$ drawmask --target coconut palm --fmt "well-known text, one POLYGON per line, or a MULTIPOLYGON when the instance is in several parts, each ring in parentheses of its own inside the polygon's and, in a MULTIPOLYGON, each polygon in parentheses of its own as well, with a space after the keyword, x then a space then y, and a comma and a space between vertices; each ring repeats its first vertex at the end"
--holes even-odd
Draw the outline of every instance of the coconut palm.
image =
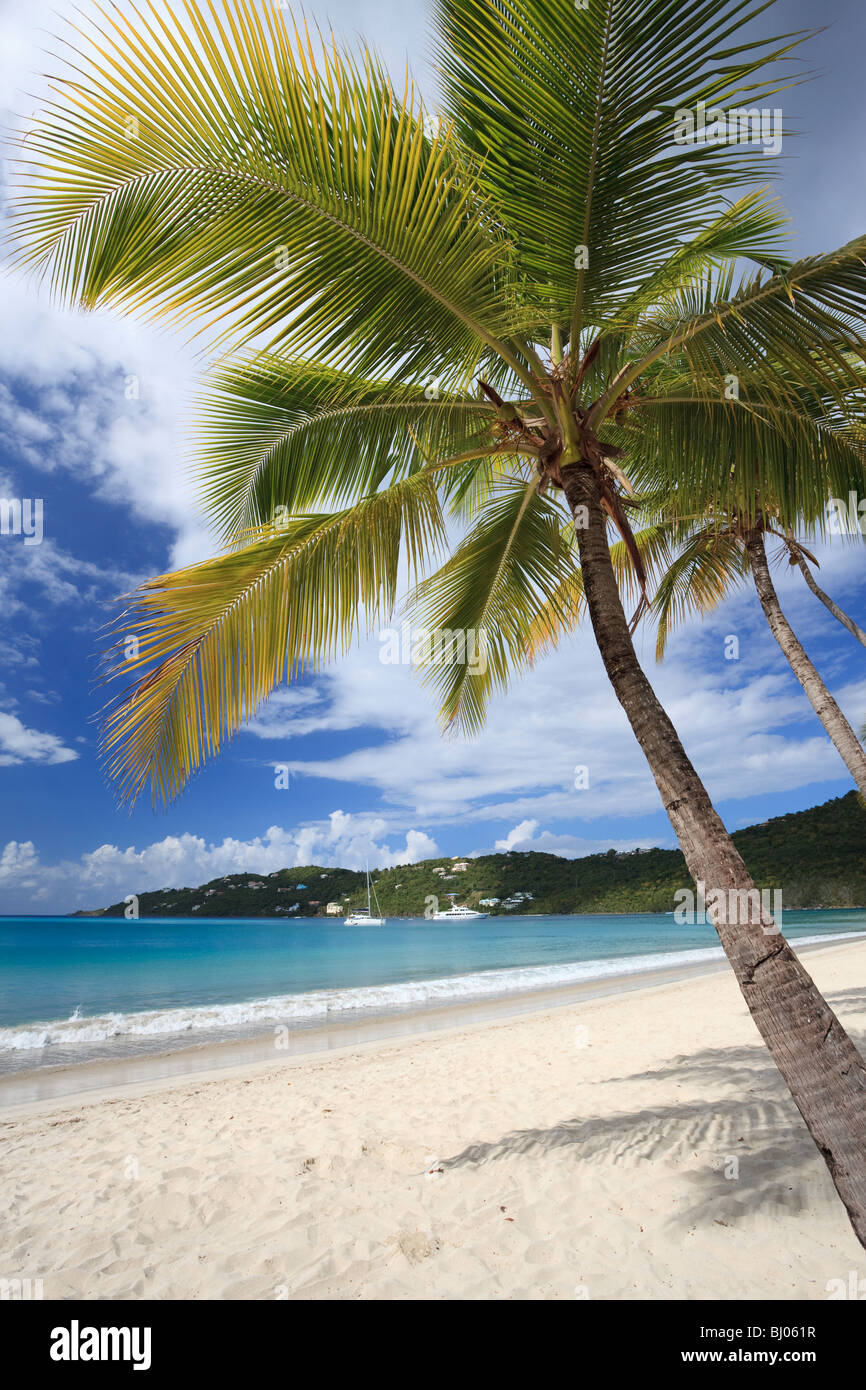
MULTIPOLYGON (((326 659, 392 610, 405 561, 420 581, 413 603, 431 626, 487 631, 486 670, 450 662, 428 667, 447 722, 475 730, 491 695, 570 624, 583 597, 608 676, 646 757, 693 877, 721 892, 753 891, 752 880, 636 657, 611 555, 609 524, 641 582, 641 556, 629 525, 630 498, 612 429, 643 401, 642 382, 664 358, 681 357, 703 394, 710 360, 757 382, 766 360, 784 363, 785 386, 835 400, 852 378, 866 293, 866 239, 791 266, 779 257, 779 213, 753 188, 768 172, 763 150, 674 139, 678 111, 770 102, 795 39, 760 41, 741 29, 766 6, 733 0, 587 0, 435 0, 443 109, 432 118, 410 86, 397 93, 372 55, 345 56, 291 32, 282 13, 240 0, 206 11, 186 0, 182 25, 153 10, 132 21, 107 11, 31 135, 15 223, 21 258, 65 300, 90 308, 114 306, 191 325, 234 351, 217 372, 204 413, 205 497, 229 548, 211 561, 149 581, 124 612, 118 676, 136 678, 106 718, 107 767, 122 796, 170 799, 286 676, 326 659), (706 303, 704 276, 745 257, 758 268, 728 296, 706 303), (464 533, 447 553, 455 523, 464 533)), ((745 920, 726 897, 717 901, 714 923, 752 1014, 826 1162, 860 1239, 866 1242, 866 1065, 771 919, 745 920)), ((689 457, 669 451, 670 482, 689 495, 689 457)), ((773 467, 757 460, 758 486, 773 467)))
POLYGON ((866 632, 818 585, 810 568, 810 562, 819 568, 819 560, 789 532, 784 537, 789 559, 789 564, 798 567, 812 593, 820 600, 829 611, 862 645, 866 646, 866 632))
MULTIPOLYGON (((652 606, 658 620, 657 657, 662 658, 672 626, 690 610, 707 613, 719 605, 735 585, 750 576, 769 625, 802 688, 862 794, 866 794, 866 752, 796 636, 782 610, 770 570, 765 541, 767 535, 778 534, 764 512, 745 520, 735 515, 722 524, 720 518, 688 528, 660 582, 652 606)), ((789 533, 783 536, 784 552, 811 553, 789 533)))
POLYGON ((814 582, 806 560, 818 560, 794 534, 794 525, 820 535, 828 528, 827 496, 862 488, 866 470, 866 446, 861 424, 863 389, 845 394, 844 408, 833 412, 831 401, 798 391, 781 375, 783 364, 767 361, 747 384, 737 379, 737 395, 697 398, 686 364, 667 361, 651 380, 653 407, 630 412, 617 436, 635 461, 634 475, 644 483, 654 480, 659 490, 654 499, 657 548, 664 542, 664 559, 654 558, 653 568, 660 576, 652 606, 658 623, 657 658, 662 659, 671 629, 689 611, 707 612, 718 606, 733 587, 750 577, 773 635, 862 794, 866 794, 866 752, 784 616, 772 578, 766 550, 767 538, 777 538, 792 564, 799 563, 811 585, 854 636, 861 631, 814 582), (671 447, 686 450, 694 475, 687 493, 690 505, 701 497, 702 512, 682 517, 683 488, 664 493, 671 447), (757 491, 754 459, 763 458, 764 491, 757 491), (717 491, 705 491, 703 480, 715 475, 717 491), (705 468, 703 449, 712 454, 711 470, 705 468), (752 399, 760 376, 760 397, 752 399))

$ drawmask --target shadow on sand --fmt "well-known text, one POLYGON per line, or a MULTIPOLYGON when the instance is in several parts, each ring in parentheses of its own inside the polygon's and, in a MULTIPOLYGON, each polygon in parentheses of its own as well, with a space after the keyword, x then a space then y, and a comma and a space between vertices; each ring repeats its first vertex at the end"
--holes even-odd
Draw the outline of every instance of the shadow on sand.
MULTIPOLYGON (((670 1060, 665 1066, 615 1079, 622 1083, 695 1080, 729 1094, 702 1102, 662 1105, 624 1112, 566 1118, 551 1128, 515 1131, 493 1140, 475 1142, 456 1155, 439 1160, 443 1169, 486 1165, 514 1155, 533 1155, 540 1159, 556 1150, 572 1150, 575 1162, 639 1163, 690 1160, 696 1155, 705 1161, 703 1168, 684 1170, 679 1176, 690 1196, 669 1219, 680 1228, 714 1223, 733 1224, 752 1212, 766 1213, 771 1206, 793 1214, 837 1201, 827 1171, 779 1073, 761 1043, 730 1049, 706 1049, 670 1060)), ((826 996, 830 1005, 843 1014, 866 1006, 866 989, 852 989, 826 996)), ((847 1029, 861 1051, 866 1051, 866 1034, 847 1029)))

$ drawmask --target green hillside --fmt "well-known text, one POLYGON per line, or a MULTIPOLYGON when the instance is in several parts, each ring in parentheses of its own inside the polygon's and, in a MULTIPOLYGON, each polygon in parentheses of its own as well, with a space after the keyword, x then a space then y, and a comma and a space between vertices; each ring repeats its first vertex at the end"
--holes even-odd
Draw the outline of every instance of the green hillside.
MULTIPOLYGON (((458 902, 476 907, 483 898, 499 898, 499 904, 483 907, 492 914, 514 912, 557 913, 670 911, 676 890, 691 885, 680 851, 658 849, 625 852, 611 850, 571 861, 552 854, 513 851, 466 860, 466 871, 455 871, 453 859, 445 857, 376 872, 373 879, 382 913, 390 917, 423 915, 428 900, 435 897, 444 909, 452 893, 458 902)), ((735 832, 734 838, 759 888, 781 889, 783 908, 866 907, 866 813, 854 791, 842 798, 735 832)), ((265 874, 232 874, 194 888, 167 889, 139 894, 139 914, 143 917, 177 916, 232 917, 325 916, 327 902, 339 902, 344 910, 366 905, 363 872, 312 865, 265 874)), ((118 903, 87 916, 124 916, 124 903, 118 903)))

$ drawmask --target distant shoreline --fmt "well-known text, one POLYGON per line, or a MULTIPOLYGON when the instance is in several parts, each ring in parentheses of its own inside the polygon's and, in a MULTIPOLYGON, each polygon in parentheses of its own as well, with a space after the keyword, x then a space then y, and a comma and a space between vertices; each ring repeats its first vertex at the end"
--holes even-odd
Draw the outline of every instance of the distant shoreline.
MULTIPOLYGON (((271 915, 227 914, 215 917, 188 913, 184 914, 142 914, 132 921, 198 921, 213 924, 226 921, 318 922, 340 924, 343 919, 334 915, 303 915, 297 914, 271 915)), ((670 910, 626 909, 613 911, 594 910, 549 912, 541 913, 499 912, 492 911, 487 913, 488 920, 560 917, 657 917, 675 914, 670 910)), ((115 922, 125 919, 101 912, 77 911, 72 913, 58 914, 0 914, 0 920, 103 920, 115 922)), ((830 905, 803 907, 792 904, 784 909, 790 912, 860 912, 866 910, 866 901, 858 904, 830 905)), ((424 921, 430 923, 434 920, 411 914, 387 913, 387 921, 424 921)))
MULTIPOLYGON (((420 918, 447 899, 496 918, 516 916, 652 915, 676 908, 679 893, 693 884, 680 849, 658 847, 623 849, 612 848, 571 859, 547 851, 517 850, 444 856, 374 870, 378 915, 402 921, 420 918)), ((815 807, 785 814, 731 833, 756 888, 782 892, 785 908, 792 911, 854 911, 866 908, 866 861, 863 854, 866 814, 855 790, 815 807)), ((218 908, 217 918, 338 918, 367 905, 365 873, 337 866, 298 865, 269 871, 232 872, 195 885, 127 891, 122 900, 62 914, 71 917, 125 917, 130 908, 140 918, 193 918, 218 908)))

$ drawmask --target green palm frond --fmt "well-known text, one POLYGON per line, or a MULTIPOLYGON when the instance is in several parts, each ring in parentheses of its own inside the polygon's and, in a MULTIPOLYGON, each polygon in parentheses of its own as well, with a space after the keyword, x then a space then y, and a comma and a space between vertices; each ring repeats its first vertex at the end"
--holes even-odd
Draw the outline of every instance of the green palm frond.
POLYGON ((478 509, 473 526, 442 567, 418 586, 406 604, 414 625, 430 632, 471 633, 478 661, 437 659, 434 648, 421 670, 422 679, 437 690, 441 703, 441 719, 472 734, 480 729, 491 694, 506 687, 512 674, 528 664, 530 626, 543 601, 554 603, 557 590, 573 563, 562 535, 562 512, 538 492, 534 483, 504 483, 478 509))
POLYGON ((72 56, 54 102, 28 137, 13 225, 22 261, 46 277, 63 300, 89 307, 115 305, 182 323, 201 322, 239 343, 258 336, 287 352, 347 363, 364 376, 399 370, 405 380, 443 372, 458 382, 475 368, 481 351, 509 334, 513 320, 507 285, 511 250, 482 202, 449 127, 430 137, 413 90, 398 98, 377 60, 365 53, 358 63, 291 33, 280 11, 245 0, 230 0, 221 11, 186 0, 183 19, 150 9, 142 20, 101 9, 101 36, 72 56))
POLYGON ((107 708, 102 748, 109 775, 124 800, 134 801, 146 782, 155 800, 173 800, 189 777, 251 718, 280 681, 344 652, 362 627, 393 610, 402 559, 416 575, 442 545, 445 535, 433 479, 419 473, 339 513, 290 518, 284 526, 266 526, 243 548, 145 583, 117 622, 119 659, 107 679, 140 678, 107 708))
POLYGON ((825 530, 828 496, 847 497, 849 490, 861 491, 866 475, 866 440, 849 424, 835 425, 826 416, 812 416, 805 402, 796 411, 786 399, 774 405, 749 399, 747 383, 739 383, 739 399, 726 399, 721 389, 715 398, 675 393, 637 398, 620 428, 609 432, 627 451, 627 467, 635 485, 644 490, 663 482, 676 489, 679 512, 699 516, 714 507, 748 516, 767 508, 793 525, 813 525, 825 530))
POLYGON ((600 425, 625 390, 660 359, 678 358, 696 383, 714 380, 719 392, 724 376, 735 375, 749 382, 754 397, 773 404, 781 392, 794 390, 819 391, 842 407, 848 390, 862 385, 866 345, 861 324, 866 314, 866 240, 863 236, 832 253, 799 261, 781 275, 745 277, 734 294, 717 296, 718 286, 711 277, 685 285, 674 301, 644 316, 631 344, 631 357, 590 412, 592 424, 600 425))
POLYGON ((719 189, 765 183, 773 163, 755 149, 705 143, 675 144, 675 113, 704 101, 711 107, 761 106, 789 77, 778 68, 802 36, 746 41, 741 29, 766 6, 734 0, 700 0, 676 8, 667 0, 528 0, 436 0, 437 23, 444 50, 441 63, 446 113, 483 169, 481 182, 514 240, 527 294, 540 323, 558 322, 575 343, 585 323, 601 324, 648 277, 720 211, 719 189), (578 246, 589 250, 588 267, 576 268, 578 246))
POLYGON ((435 459, 492 446, 493 407, 486 401, 441 393, 437 382, 414 388, 392 380, 366 381, 356 375, 307 361, 263 353, 224 362, 212 376, 200 410, 200 444, 198 451, 204 508, 227 536, 272 519, 278 507, 290 513, 338 505, 375 492, 385 482, 407 476, 435 459))
MULTIPOLYGON (((627 300, 616 308, 599 330, 604 347, 610 337, 626 343, 630 333, 638 330, 644 318, 659 306, 678 307, 687 288, 713 284, 719 297, 725 285, 732 288, 736 261, 751 258, 766 266, 770 239, 788 225, 789 218, 778 207, 777 200, 756 189, 743 196, 701 227, 693 237, 674 247, 668 259, 654 267, 651 273, 641 280, 627 300)), ((791 268, 783 258, 781 248, 773 248, 773 266, 791 268)))
POLYGON ((732 589, 742 582, 749 569, 748 558, 741 543, 735 535, 723 529, 701 529, 690 537, 670 564, 662 578, 650 609, 658 622, 656 653, 657 661, 663 658, 671 631, 691 613, 704 615, 718 606, 732 589))

